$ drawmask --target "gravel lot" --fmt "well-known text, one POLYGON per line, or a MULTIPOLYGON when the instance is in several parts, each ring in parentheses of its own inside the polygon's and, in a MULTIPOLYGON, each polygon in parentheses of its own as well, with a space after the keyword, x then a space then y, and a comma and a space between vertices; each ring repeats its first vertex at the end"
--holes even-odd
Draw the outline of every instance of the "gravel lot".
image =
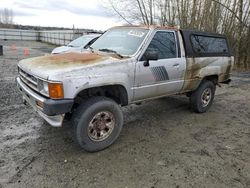
POLYGON ((144 187, 148 188, 169 187, 250 187, 250 73, 234 73, 232 83, 217 89, 214 103, 211 109, 205 114, 197 114, 190 112, 188 98, 181 96, 169 97, 148 102, 138 106, 134 105, 124 108, 125 124, 119 139, 109 149, 96 153, 85 153, 72 141, 69 122, 65 122, 63 128, 53 128, 43 121, 31 108, 23 105, 21 97, 16 88, 14 80, 17 75, 17 66, 18 59, 27 58, 22 54, 25 48, 29 49, 30 56, 42 55, 51 51, 55 46, 37 42, 0 41, 4 46, 4 56, 0 56, 0 187, 108 187, 123 188, 144 187))

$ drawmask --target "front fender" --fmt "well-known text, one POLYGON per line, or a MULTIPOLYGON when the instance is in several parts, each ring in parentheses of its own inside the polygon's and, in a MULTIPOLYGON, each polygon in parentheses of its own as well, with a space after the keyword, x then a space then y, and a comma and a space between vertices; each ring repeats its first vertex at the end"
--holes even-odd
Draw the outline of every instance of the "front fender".
MULTIPOLYGON (((124 87, 127 91, 129 96, 129 78, 127 74, 115 73, 116 74, 109 75, 91 76, 90 76, 83 82, 85 82, 82 86, 82 80, 79 80, 79 86, 77 83, 78 87, 75 87, 75 90, 74 97, 76 97, 78 93, 86 89, 97 87, 99 87, 111 85, 120 85, 124 87)), ((78 82, 78 81, 74 81, 77 82, 78 82)))
POLYGON ((128 101, 131 101, 132 95, 132 93, 129 86, 131 80, 130 79, 128 75, 124 73, 123 74, 119 73, 113 73, 115 74, 103 75, 97 75, 85 77, 78 78, 74 78, 74 80, 70 79, 64 81, 64 86, 65 96, 67 96, 67 98, 74 98, 81 92, 86 89, 88 89, 98 87, 108 86, 115 85, 119 85, 123 86, 126 90, 128 95, 128 101))

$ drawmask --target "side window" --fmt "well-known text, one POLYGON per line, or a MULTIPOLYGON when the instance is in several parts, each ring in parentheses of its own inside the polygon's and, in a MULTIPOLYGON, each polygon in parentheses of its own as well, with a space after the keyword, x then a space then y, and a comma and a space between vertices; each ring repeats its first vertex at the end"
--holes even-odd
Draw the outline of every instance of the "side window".
POLYGON ((176 46, 175 36, 173 32, 158 31, 154 36, 147 49, 146 52, 150 51, 154 51, 158 52, 158 55, 159 59, 175 58, 177 57, 176 46))
POLYGON ((213 37, 197 35, 192 35, 191 38, 191 40, 194 52, 197 53, 204 53, 202 54, 211 53, 209 54, 213 53, 218 54, 228 53, 228 48, 227 43, 225 38, 213 37))

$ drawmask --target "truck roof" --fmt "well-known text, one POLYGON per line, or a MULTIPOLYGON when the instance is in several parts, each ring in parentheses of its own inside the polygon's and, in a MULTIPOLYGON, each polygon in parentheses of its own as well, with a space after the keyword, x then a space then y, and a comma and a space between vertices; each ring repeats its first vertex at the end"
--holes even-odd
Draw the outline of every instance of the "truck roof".
POLYGON ((173 30, 180 30, 176 27, 166 26, 152 25, 125 25, 121 26, 116 26, 113 28, 125 27, 138 28, 153 29, 166 29, 170 30, 168 29, 173 30))
POLYGON ((137 28, 154 29, 163 29, 170 30, 181 31, 183 35, 188 35, 193 34, 209 36, 214 37, 225 37, 225 35, 220 34, 212 32, 206 32, 197 30, 189 29, 181 29, 177 27, 171 26, 167 26, 151 25, 125 25, 121 26, 116 26, 113 28, 126 27, 137 28))
POLYGON ((123 28, 121 27, 128 28, 140 28, 156 30, 158 29, 163 30, 167 30, 180 31, 183 41, 185 48, 186 56, 189 57, 193 57, 212 56, 210 57, 217 56, 231 56, 234 54, 233 53, 229 46, 226 36, 224 35, 212 32, 207 32, 195 30, 187 29, 180 29, 176 27, 167 26, 151 25, 126 25, 122 26, 117 26, 113 28, 123 28), (211 54, 205 53, 196 53, 193 49, 192 43, 191 41, 191 37, 196 35, 197 36, 205 37, 218 38, 226 39, 225 40, 227 45, 228 51, 219 53, 209 53, 211 54))

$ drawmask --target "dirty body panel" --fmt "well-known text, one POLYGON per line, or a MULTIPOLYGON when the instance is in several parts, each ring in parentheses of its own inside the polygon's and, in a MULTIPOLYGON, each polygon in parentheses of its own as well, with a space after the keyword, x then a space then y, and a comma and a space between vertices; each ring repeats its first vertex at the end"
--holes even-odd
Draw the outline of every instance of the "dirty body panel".
POLYGON ((207 77, 208 76, 217 76, 218 78, 218 83, 223 82, 228 80, 230 76, 230 73, 233 67, 233 62, 234 58, 232 57, 199 57, 195 58, 186 58, 187 67, 186 70, 183 88, 182 87, 182 92, 191 91, 196 89, 199 85, 203 78, 207 77))
POLYGON ((62 73, 67 72, 70 70, 77 69, 83 67, 100 62, 107 60, 110 57, 101 56, 97 54, 83 53, 85 54, 71 52, 71 53, 60 54, 44 56, 21 60, 18 66, 25 71, 33 74, 43 78, 43 79, 47 79, 52 75, 58 73, 62 73))
POLYGON ((186 64, 187 66, 185 76, 185 81, 181 92, 191 91, 196 89, 199 85, 202 79, 209 76, 216 76, 218 80, 218 83, 228 81, 232 70, 234 62, 234 58, 228 44, 226 37, 222 35, 214 33, 208 33, 196 31, 188 30, 181 30, 182 35, 183 39, 183 44, 185 47, 186 64))
POLYGON ((19 68, 30 74, 35 75, 39 78, 47 80, 51 80, 55 81, 62 80, 64 87, 64 94, 65 98, 73 98, 82 90, 90 87, 94 87, 106 85, 122 84, 129 92, 129 87, 130 83, 133 79, 127 76, 133 74, 133 68, 131 62, 136 60, 129 58, 121 59, 115 56, 113 57, 91 53, 86 53, 82 54, 78 53, 66 53, 64 54, 52 55, 40 57, 29 59, 29 61, 25 60, 20 61, 19 68))

